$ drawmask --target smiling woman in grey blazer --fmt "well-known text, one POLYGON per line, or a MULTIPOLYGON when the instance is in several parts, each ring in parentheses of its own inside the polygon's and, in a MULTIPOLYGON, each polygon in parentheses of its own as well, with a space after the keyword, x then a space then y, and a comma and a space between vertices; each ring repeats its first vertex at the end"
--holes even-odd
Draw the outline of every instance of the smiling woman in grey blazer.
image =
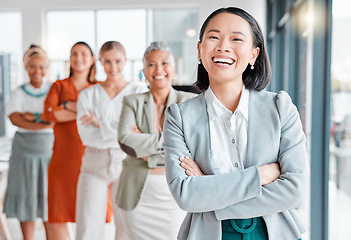
POLYGON ((270 66, 264 43, 263 35, 257 23, 253 17, 239 8, 230 7, 216 10, 206 20, 201 28, 198 49, 199 64, 196 86, 203 91, 199 96, 180 104, 173 104, 167 109, 164 127, 164 139, 166 174, 169 187, 173 196, 180 207, 188 212, 178 235, 178 239, 205 240, 230 240, 243 239, 297 240, 306 231, 296 211, 302 204, 308 182, 309 168, 304 134, 298 112, 287 93, 283 91, 276 94, 264 90, 270 79, 270 66))
POLYGON ((122 209, 121 216, 128 239, 139 240, 175 240, 185 213, 176 204, 168 188, 165 176, 163 141, 163 126, 165 109, 172 103, 179 103, 194 97, 194 94, 174 90, 171 85, 174 78, 175 67, 173 57, 169 47, 163 42, 154 42, 146 49, 143 60, 145 77, 149 84, 150 91, 146 93, 128 96, 124 98, 118 133, 118 139, 122 150, 129 154, 124 161, 117 194, 117 204, 122 209))

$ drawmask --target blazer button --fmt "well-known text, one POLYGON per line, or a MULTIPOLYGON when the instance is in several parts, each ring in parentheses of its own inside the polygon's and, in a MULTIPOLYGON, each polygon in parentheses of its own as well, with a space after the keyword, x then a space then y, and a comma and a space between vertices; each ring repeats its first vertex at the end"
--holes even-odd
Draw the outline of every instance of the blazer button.
POLYGON ((232 143, 235 144, 235 139, 232 139, 232 143))
POLYGON ((237 163, 235 163, 235 167, 238 168, 239 166, 239 164, 237 163))

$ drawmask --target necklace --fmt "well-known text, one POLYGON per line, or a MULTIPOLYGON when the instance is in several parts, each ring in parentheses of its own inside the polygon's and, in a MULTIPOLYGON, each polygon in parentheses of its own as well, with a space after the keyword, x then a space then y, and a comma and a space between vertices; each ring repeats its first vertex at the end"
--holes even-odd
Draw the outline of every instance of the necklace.
MULTIPOLYGON (((38 98, 43 96, 47 94, 50 88, 51 87, 47 87, 47 88, 44 92, 37 94, 36 94, 29 92, 29 91, 24 83, 21 87, 25 93, 31 96, 36 97, 38 98)), ((48 86, 50 85, 48 84, 47 84, 48 86)))

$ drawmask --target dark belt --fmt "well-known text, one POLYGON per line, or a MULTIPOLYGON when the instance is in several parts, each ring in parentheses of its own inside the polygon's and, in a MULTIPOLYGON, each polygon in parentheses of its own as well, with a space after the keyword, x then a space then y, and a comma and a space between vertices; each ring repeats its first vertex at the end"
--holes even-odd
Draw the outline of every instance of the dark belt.
POLYGON ((237 221, 239 222, 239 220, 231 219, 230 221, 232 226, 237 232, 242 233, 248 233, 254 230, 257 224, 257 218, 253 218, 249 219, 244 219, 250 221, 251 221, 250 225, 247 224, 246 225, 247 221, 239 223, 236 222, 237 221), (239 226, 237 225, 239 224, 239 226))
POLYGON ((242 219, 233 219, 223 220, 222 222, 223 226, 232 227, 235 231, 239 233, 246 234, 252 232, 256 227, 257 223, 264 223, 264 221, 262 217, 256 217, 258 218, 242 219))

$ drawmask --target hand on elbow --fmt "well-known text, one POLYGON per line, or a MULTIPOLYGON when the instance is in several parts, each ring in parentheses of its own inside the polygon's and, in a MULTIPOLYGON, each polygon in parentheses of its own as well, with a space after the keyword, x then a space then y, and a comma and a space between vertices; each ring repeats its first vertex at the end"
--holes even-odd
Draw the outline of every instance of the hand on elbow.
POLYGON ((83 126, 88 127, 91 123, 94 127, 99 128, 99 119, 95 116, 93 112, 89 110, 89 114, 85 115, 80 118, 80 122, 81 121, 83 126))
POLYGON ((66 110, 73 112, 77 112, 77 102, 71 101, 65 101, 61 104, 59 105, 62 107, 66 110))
POLYGON ((28 121, 33 122, 35 121, 35 115, 34 114, 29 112, 25 112, 23 115, 23 118, 28 121))
POLYGON ((181 167, 185 170, 186 174, 186 175, 191 176, 202 176, 204 175, 200 168, 192 159, 188 157, 184 157, 179 159, 181 163, 181 167))
POLYGON ((261 178, 261 186, 269 184, 275 181, 280 175, 281 174, 280 167, 277 163, 270 163, 272 164, 268 164, 260 166, 258 168, 260 172, 261 178))
POLYGON ((135 133, 140 134, 141 132, 137 126, 135 125, 133 126, 130 127, 130 128, 133 133, 135 133))

